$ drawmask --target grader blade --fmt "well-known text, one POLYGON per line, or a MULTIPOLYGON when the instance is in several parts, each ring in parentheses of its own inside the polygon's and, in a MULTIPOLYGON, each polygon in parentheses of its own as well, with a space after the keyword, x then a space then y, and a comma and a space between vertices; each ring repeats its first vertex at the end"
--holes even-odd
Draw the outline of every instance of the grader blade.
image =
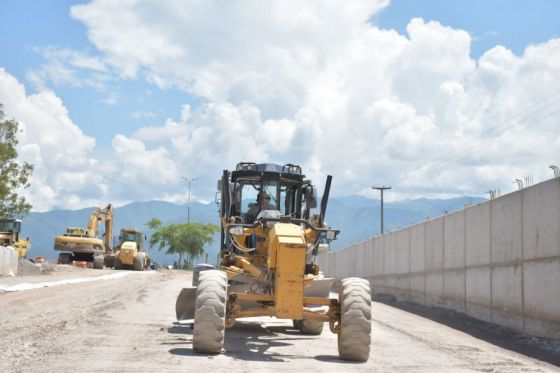
POLYGON ((308 297, 319 297, 328 298, 332 287, 335 280, 334 278, 318 278, 313 280, 312 284, 304 289, 304 295, 308 297))
POLYGON ((195 307, 197 287, 186 287, 181 290, 177 299, 176 304, 176 317, 178 321, 192 319, 194 319, 195 307))

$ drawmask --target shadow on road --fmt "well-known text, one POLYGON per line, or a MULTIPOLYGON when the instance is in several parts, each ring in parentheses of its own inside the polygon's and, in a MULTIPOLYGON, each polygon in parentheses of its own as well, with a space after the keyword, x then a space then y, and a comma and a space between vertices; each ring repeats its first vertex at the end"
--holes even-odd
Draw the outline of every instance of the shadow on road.
POLYGON ((346 365, 356 365, 365 364, 365 362, 359 362, 346 360, 342 360, 339 356, 331 355, 317 355, 319 356, 315 356, 315 359, 319 361, 331 363, 336 363, 346 365))
POLYGON ((185 334, 192 335, 193 329, 189 326, 183 325, 176 323, 173 324, 175 325, 167 329, 168 333, 175 334, 185 334))
MULTIPOLYGON (((303 335, 297 330, 291 326, 268 325, 264 325, 258 322, 254 322, 238 321, 234 327, 226 330, 224 346, 224 355, 240 360, 251 361, 258 361, 279 362, 292 361, 295 359, 313 359, 328 362, 339 362, 349 364, 353 362, 346 362, 339 360, 338 356, 320 355, 318 356, 306 355, 303 350, 301 354, 293 354, 281 353, 282 349, 276 349, 277 347, 292 346, 295 341, 307 340, 311 343, 321 336, 309 336, 303 335), (274 348, 274 353, 268 350, 274 348)), ((168 333, 179 334, 185 337, 177 341, 177 343, 164 343, 167 344, 192 344, 192 329, 187 326, 174 326, 168 329, 168 333)), ((204 354, 195 353, 192 348, 173 348, 169 350, 170 354, 185 356, 204 356, 204 354)))
POLYGON ((517 353, 546 362, 553 365, 560 366, 560 354, 546 347, 548 345, 552 345, 552 341, 542 338, 535 338, 495 324, 482 321, 456 311, 440 307, 426 306, 417 303, 405 301, 401 302, 395 301, 394 297, 380 296, 382 297, 375 297, 375 301, 409 312, 410 312, 468 334, 476 338, 517 353))

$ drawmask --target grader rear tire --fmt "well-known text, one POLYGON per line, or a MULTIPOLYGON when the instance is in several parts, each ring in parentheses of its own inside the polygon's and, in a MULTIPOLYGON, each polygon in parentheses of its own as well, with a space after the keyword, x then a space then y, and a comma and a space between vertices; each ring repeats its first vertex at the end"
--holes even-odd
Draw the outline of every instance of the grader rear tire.
POLYGON ((298 320, 299 330, 303 333, 301 334, 310 335, 320 335, 322 332, 324 324, 324 322, 320 321, 305 319, 301 320, 298 320))
POLYGON ((208 270, 200 273, 196 296, 195 311, 195 318, 193 336, 193 347, 194 351, 204 353, 220 353, 223 347, 224 341, 227 292, 227 278, 224 272, 217 270, 208 270))
POLYGON ((114 260, 114 269, 117 270, 118 270, 122 269, 122 263, 117 255, 114 260))
POLYGON ((347 278, 342 280, 339 296, 339 300, 341 305, 341 329, 338 335, 338 348, 340 358, 345 360, 360 361, 367 361, 369 357, 371 340, 371 295, 369 281, 359 278, 347 278))
POLYGON ((133 269, 137 271, 144 271, 144 258, 145 258, 143 253, 138 253, 134 259, 133 265, 133 269))

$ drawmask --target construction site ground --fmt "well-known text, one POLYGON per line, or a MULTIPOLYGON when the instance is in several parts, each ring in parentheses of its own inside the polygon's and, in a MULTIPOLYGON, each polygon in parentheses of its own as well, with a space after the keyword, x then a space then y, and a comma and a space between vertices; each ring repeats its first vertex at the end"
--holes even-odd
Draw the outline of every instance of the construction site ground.
POLYGON ((456 327, 448 321, 449 315, 428 314, 373 301, 372 342, 370 360, 364 364, 338 360, 337 337, 326 328, 320 336, 304 336, 294 329, 291 321, 267 318, 240 320, 235 327, 226 331, 225 351, 218 355, 197 354, 192 351, 192 328, 175 322, 174 305, 180 289, 191 282, 190 272, 165 270, 141 272, 83 269, 62 267, 53 269, 52 275, 39 275, 0 279, 0 310, 0 372, 138 372, 239 371, 248 372, 279 371, 338 372, 346 371, 385 372, 403 371, 420 372, 446 371, 523 372, 558 371, 559 354, 526 345, 507 336, 472 322, 456 327), (6 286, 24 283, 36 283, 90 277, 88 281, 20 291, 6 291, 6 286), (97 276, 107 276, 116 272, 127 272, 121 277, 92 281, 97 276))

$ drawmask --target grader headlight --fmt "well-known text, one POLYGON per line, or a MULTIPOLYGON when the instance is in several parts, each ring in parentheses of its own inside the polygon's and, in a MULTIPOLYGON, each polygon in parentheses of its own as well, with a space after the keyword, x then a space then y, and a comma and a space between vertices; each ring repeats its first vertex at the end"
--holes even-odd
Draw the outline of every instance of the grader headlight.
POLYGON ((337 231, 333 230, 329 230, 326 232, 326 236, 328 240, 335 240, 337 235, 337 231))
POLYGON ((239 226, 234 226, 236 227, 230 227, 229 229, 229 233, 235 236, 243 236, 244 234, 244 228, 239 226))

